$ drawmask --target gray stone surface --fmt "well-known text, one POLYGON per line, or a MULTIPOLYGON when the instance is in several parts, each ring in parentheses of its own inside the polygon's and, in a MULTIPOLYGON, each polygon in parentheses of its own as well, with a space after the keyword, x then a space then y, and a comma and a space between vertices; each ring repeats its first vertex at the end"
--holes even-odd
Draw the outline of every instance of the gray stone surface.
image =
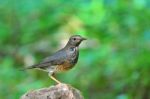
POLYGON ((84 99, 79 90, 72 87, 72 86, 65 84, 57 84, 59 85, 48 87, 50 88, 44 88, 31 91, 30 91, 26 93, 22 96, 21 97, 20 99, 84 99))

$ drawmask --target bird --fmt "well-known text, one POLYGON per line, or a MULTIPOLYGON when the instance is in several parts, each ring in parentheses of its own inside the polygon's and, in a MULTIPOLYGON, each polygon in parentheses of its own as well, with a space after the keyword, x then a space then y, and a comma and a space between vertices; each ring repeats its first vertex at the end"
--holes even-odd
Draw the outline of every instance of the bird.
POLYGON ((23 68, 23 70, 32 69, 38 69, 43 70, 47 72, 48 72, 48 76, 57 83, 62 83, 54 77, 54 74, 60 72, 66 71, 69 70, 75 66, 78 61, 79 53, 79 45, 80 45, 82 41, 86 40, 87 39, 79 35, 74 35, 70 37, 68 42, 67 43, 64 47, 53 54, 45 58, 40 62, 36 64, 23 68))

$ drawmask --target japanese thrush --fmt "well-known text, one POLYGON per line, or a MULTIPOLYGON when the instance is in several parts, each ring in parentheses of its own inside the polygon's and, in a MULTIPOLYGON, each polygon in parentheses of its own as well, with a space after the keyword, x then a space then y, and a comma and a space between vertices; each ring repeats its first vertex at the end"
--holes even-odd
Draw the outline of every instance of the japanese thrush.
POLYGON ((50 77, 52 79, 58 83, 62 83, 61 82, 54 78, 53 74, 58 72, 65 71, 66 71, 74 67, 78 60, 79 53, 79 49, 78 48, 80 44, 83 40, 87 40, 79 35, 74 35, 72 36, 71 36, 68 42, 65 47, 48 57, 44 59, 44 60, 37 64, 24 68, 25 69, 40 69, 48 72, 48 74, 50 77))

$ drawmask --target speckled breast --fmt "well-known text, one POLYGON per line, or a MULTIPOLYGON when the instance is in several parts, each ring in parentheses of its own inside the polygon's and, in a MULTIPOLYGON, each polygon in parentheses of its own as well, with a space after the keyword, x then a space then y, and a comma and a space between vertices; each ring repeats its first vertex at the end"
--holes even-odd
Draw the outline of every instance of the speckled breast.
POLYGON ((74 53, 69 54, 68 57, 63 64, 57 66, 56 68, 56 72, 59 72, 66 71, 74 67, 78 60, 78 55, 79 53, 77 47, 74 52, 74 53))

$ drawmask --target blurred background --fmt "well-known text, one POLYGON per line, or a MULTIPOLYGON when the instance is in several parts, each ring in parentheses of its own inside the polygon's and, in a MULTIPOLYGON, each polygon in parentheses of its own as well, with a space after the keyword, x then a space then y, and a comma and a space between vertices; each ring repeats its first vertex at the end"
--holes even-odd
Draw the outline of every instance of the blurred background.
POLYGON ((19 71, 19 68, 32 65, 32 64, 40 62, 44 58, 52 54, 65 45, 69 37, 72 35, 78 34, 84 37, 88 38, 88 40, 82 43, 80 47, 80 56, 77 65, 70 71, 56 75, 56 78, 65 83, 68 83, 81 91, 86 99, 150 99, 150 0, 67 0, 0 0, 0 99, 18 99, 21 95, 30 90, 37 89, 44 87, 48 87, 56 83, 50 79, 45 72, 37 70, 19 71))

